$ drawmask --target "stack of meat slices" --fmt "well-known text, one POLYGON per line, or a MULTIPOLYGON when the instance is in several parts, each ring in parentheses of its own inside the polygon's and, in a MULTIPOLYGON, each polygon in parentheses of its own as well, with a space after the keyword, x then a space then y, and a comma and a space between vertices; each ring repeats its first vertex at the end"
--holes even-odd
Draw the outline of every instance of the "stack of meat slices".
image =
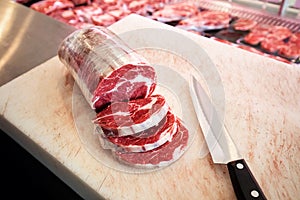
POLYGON ((101 129, 99 137, 103 148, 106 149, 111 149, 114 156, 121 161, 132 166, 145 167, 143 168, 166 166, 177 160, 183 153, 187 146, 189 134, 187 130, 179 119, 173 114, 164 97, 160 95, 153 95, 146 98, 133 100, 126 102, 114 102, 97 114, 95 121, 94 121, 101 129))
POLYGON ((156 74, 155 70, 146 60, 131 49, 118 37, 114 33, 103 27, 90 27, 83 29, 77 30, 66 38, 62 43, 58 51, 59 58, 66 66, 70 71, 76 82, 80 88, 85 98, 95 112, 96 116, 94 122, 101 131, 100 138, 104 148, 109 148, 117 158, 128 164, 145 167, 167 165, 178 159, 183 153, 187 145, 188 131, 176 116, 172 112, 163 96, 159 95, 152 95, 156 86, 156 74))

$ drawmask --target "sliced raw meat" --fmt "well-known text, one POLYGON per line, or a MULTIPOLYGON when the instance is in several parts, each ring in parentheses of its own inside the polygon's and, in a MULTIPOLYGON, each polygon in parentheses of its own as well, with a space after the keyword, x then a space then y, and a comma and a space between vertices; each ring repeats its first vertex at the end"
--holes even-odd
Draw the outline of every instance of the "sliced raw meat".
POLYGON ((127 6, 129 10, 133 12, 137 12, 144 8, 146 5, 147 7, 148 0, 142 0, 136 1, 137 0, 128 2, 128 6, 127 6))
POLYGON ((156 84, 156 76, 154 68, 150 66, 144 58, 137 54, 131 49, 119 38, 115 34, 103 27, 91 27, 75 31, 64 40, 59 48, 58 55, 60 59, 69 70, 79 86, 84 96, 93 109, 99 111, 108 105, 109 103, 119 101, 126 101, 132 99, 143 98, 151 95, 155 88, 156 84))
POLYGON ((116 18, 111 15, 107 13, 106 13, 101 15, 92 16, 91 19, 93 23, 94 24, 100 26, 108 27, 109 26, 115 22, 116 22, 116 18))
POLYGON ((279 50, 279 54, 285 57, 292 59, 300 58, 300 48, 297 44, 291 43, 289 43, 287 44, 283 46, 282 45, 280 49, 279 50))
POLYGON ((145 65, 126 65, 114 71, 108 76, 102 80, 98 85, 94 93, 94 96, 92 100, 94 107, 100 109, 108 103, 123 100, 137 99, 149 96, 154 91, 155 85, 155 72, 153 68, 145 65))
POLYGON ((117 21, 126 16, 130 14, 130 12, 128 11, 123 10, 125 9, 114 9, 116 10, 111 10, 107 13, 110 15, 114 17, 116 21, 117 21))
POLYGON ((83 6, 79 6, 74 9, 74 11, 80 20, 81 22, 92 23, 92 16, 98 16, 102 14, 103 14, 103 10, 100 7, 93 4, 94 5, 83 6))
POLYGON ((251 30, 252 33, 257 32, 255 33, 260 33, 262 35, 268 35, 266 34, 270 33, 274 26, 265 24, 259 24, 257 25, 252 29, 251 30))
POLYGON ((113 149, 118 151, 135 152, 143 152, 151 150, 156 148, 171 140, 173 136, 177 131, 176 117, 169 111, 164 119, 160 121, 157 125, 150 128, 134 135, 118 137, 114 136, 110 136, 115 134, 108 130, 103 129, 104 134, 102 134, 104 145, 101 146, 113 149))
POLYGON ((162 22, 177 21, 187 17, 190 17, 198 13, 198 8, 192 3, 183 2, 183 3, 170 4, 163 7, 164 8, 157 11, 152 14, 152 18, 154 19, 162 22))
POLYGON ((44 0, 35 3, 30 6, 32 9, 45 14, 48 14, 54 11, 69 8, 73 8, 74 6, 73 2, 69 0, 44 0))
POLYGON ((152 127, 157 125, 166 115, 169 109, 164 97, 160 95, 154 95, 148 98, 132 100, 128 102, 115 102, 110 105, 102 111, 98 113, 94 122, 101 127, 112 131, 118 136, 132 135, 148 129, 152 127))
POLYGON ((178 25, 180 27, 182 26, 189 27, 187 26, 194 27, 197 29, 205 31, 206 30, 212 30, 225 28, 229 26, 229 23, 231 19, 231 17, 228 13, 216 11, 203 11, 198 14, 192 17, 181 20, 178 25))
POLYGON ((253 45, 257 45, 260 43, 262 49, 263 49, 271 53, 277 52, 280 48, 280 46, 285 44, 284 40, 288 38, 292 35, 292 32, 287 28, 280 26, 274 26, 262 24, 255 26, 251 31, 251 32, 244 37, 244 41, 249 44, 253 45))
POLYGON ((147 168, 159 167, 166 166, 174 162, 180 158, 186 150, 188 142, 189 136, 188 130, 184 126, 180 121, 177 121, 178 128, 172 139, 159 147, 149 151, 143 152, 125 152, 115 151, 114 154, 120 161, 132 166, 147 168))
POLYGON ((48 15, 55 19, 62 22, 66 23, 70 25, 75 26, 80 22, 78 17, 77 16, 74 12, 73 10, 57 10, 52 12, 48 15))
POLYGON ((291 36, 292 34, 292 32, 288 28, 280 26, 274 26, 271 30, 269 34, 269 37, 271 34, 271 37, 277 38, 279 40, 283 40, 291 36))
POLYGON ((91 1, 93 0, 72 0, 72 1, 76 6, 86 4, 91 4, 91 1))
POLYGON ((296 33, 295 33, 291 35, 289 39, 289 43, 292 43, 296 45, 300 48, 300 32, 296 33))
POLYGON ((245 36, 243 40, 245 42, 252 45, 257 45, 262 41, 264 40, 266 35, 264 33, 256 32, 251 32, 245 36))
POLYGON ((172 9, 178 14, 179 14, 183 17, 189 17, 195 15, 199 12, 198 8, 194 3, 190 2, 180 2, 182 3, 169 4, 164 7, 168 7, 172 9))
POLYGON ((281 47, 282 46, 286 44, 281 40, 276 37, 272 36, 265 38, 260 44, 262 49, 263 49, 271 53, 276 53, 281 47))
POLYGON ((256 21, 244 18, 240 18, 234 22, 233 27, 236 30, 243 31, 247 31, 251 29, 257 25, 257 22, 256 21))

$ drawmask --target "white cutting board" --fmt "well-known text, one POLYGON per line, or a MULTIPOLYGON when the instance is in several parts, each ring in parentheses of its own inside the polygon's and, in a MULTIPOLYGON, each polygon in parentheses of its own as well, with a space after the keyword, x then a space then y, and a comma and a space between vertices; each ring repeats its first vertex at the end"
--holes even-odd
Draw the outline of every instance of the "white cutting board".
MULTIPOLYGON (((72 101, 73 81, 56 56, 37 67, 0 88, 0 127, 9 134, 75 190, 86 198, 94 198, 98 196, 108 199, 228 199, 235 199, 226 166, 213 164, 209 154, 200 154, 200 146, 204 144, 201 132, 197 134, 191 147, 179 161, 168 167, 157 171, 142 174, 126 173, 107 167, 93 157, 81 142, 75 128, 72 113, 72 101)), ((130 15, 109 28, 118 34, 141 28, 160 28, 175 31, 191 39, 205 49, 217 68, 223 83, 226 97, 225 102, 225 117, 226 125, 233 139, 241 151, 268 199, 297 199, 300 195, 300 85, 300 71, 299 66, 286 64, 227 45, 164 25, 136 15, 130 15)), ((147 38, 140 36, 130 38, 130 43, 137 43, 146 45, 150 42, 147 38)), ((165 40, 165 46, 174 45, 165 40)), ((162 62, 168 59, 161 57, 162 62)), ((146 55, 151 59, 152 54, 146 55)), ((178 41, 178 45, 185 45, 178 41)))

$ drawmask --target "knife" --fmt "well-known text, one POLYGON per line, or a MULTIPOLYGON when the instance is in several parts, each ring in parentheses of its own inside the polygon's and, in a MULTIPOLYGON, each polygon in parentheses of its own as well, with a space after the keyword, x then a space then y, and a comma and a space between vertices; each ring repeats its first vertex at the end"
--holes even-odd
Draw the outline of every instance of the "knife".
POLYGON ((213 104, 201 85, 194 76, 191 76, 190 85, 190 93, 197 117, 199 122, 212 158, 213 162, 217 164, 226 164, 229 172, 234 191, 238 200, 255 200, 266 199, 265 195, 257 182, 246 162, 240 154, 229 134, 226 128, 220 119, 216 110, 213 104))

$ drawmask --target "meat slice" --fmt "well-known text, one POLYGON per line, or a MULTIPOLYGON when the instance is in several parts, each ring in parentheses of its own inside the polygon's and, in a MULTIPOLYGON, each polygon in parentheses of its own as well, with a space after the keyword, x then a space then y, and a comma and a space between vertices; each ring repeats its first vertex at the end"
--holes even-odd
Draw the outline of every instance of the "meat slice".
POLYGON ((115 70, 109 75, 100 82, 97 87, 94 93, 94 98, 93 96, 92 102, 95 108, 99 110, 106 106, 108 102, 114 102, 141 98, 149 96, 154 91, 155 85, 155 72, 153 68, 145 65, 125 65, 119 69, 115 70))
POLYGON ((82 23, 83 22, 92 24, 92 16, 97 16, 103 14, 103 10, 98 6, 94 4, 90 4, 92 5, 82 6, 76 6, 78 7, 74 8, 74 11, 82 23))
POLYGON ((289 43, 292 43, 296 45, 300 48, 300 32, 299 32, 292 34, 289 39, 289 43))
POLYGON ((152 94, 156 86, 156 76, 154 68, 141 56, 137 54, 125 44, 122 40, 109 30, 103 27, 88 27, 74 32, 65 39, 59 48, 58 55, 62 63, 68 68, 82 92, 85 98, 93 109, 99 111, 103 109, 110 103, 120 101, 126 101, 133 99, 148 97, 152 94))
POLYGON ((121 136, 132 135, 148 129, 152 127, 157 125, 166 115, 169 109, 164 97, 160 95, 154 95, 148 98, 132 100, 128 102, 115 102, 110 105, 105 109, 97 114, 96 118, 94 121, 96 124, 105 129, 111 130, 116 136, 121 136))
POLYGON ((141 152, 127 152, 115 151, 113 155, 122 162, 132 166, 144 168, 149 168, 160 167, 169 165, 177 160, 182 156, 186 149, 188 144, 189 135, 188 131, 184 125, 178 120, 177 123, 178 128, 176 133, 174 135, 171 140, 156 148, 149 151, 141 152))
POLYGON ((281 55, 287 58, 291 59, 295 59, 300 58, 300 46, 294 43, 287 43, 287 44, 280 47, 279 51, 279 55, 281 55))
POLYGON ((118 151, 135 152, 143 152, 151 150, 158 147, 171 140, 173 136, 177 131, 176 117, 169 111, 164 119, 160 121, 157 125, 150 128, 139 133, 133 135, 120 137, 114 136, 115 134, 108 130, 102 129, 104 133, 102 136, 103 147, 113 149, 118 151))
POLYGON ((49 14, 54 11, 60 10, 62 9, 73 8, 74 6, 73 2, 69 0, 44 0, 35 3, 30 6, 30 8, 37 11, 45 14, 49 14))
POLYGON ((111 15, 107 13, 104 14, 99 15, 91 16, 92 23, 98 26, 102 26, 107 27, 115 22, 116 22, 116 18, 111 15))
POLYGON ((257 24, 252 30, 251 28, 251 32, 254 33, 254 32, 257 33, 261 33, 263 35, 268 35, 266 34, 270 33, 274 26, 266 24, 257 24))
POLYGON ((137 1, 135 0, 133 1, 129 1, 127 6, 130 11, 137 13, 141 10, 145 8, 147 6, 148 0, 141 0, 137 1))
POLYGON ((215 11, 203 11, 192 17, 181 20, 178 25, 179 28, 188 27, 193 27, 199 30, 204 30, 202 31, 208 30, 212 30, 225 28, 229 26, 229 23, 231 19, 231 15, 225 12, 215 11))
POLYGON ((288 28, 280 26, 274 26, 270 31, 269 36, 272 37, 277 38, 279 40, 283 40, 291 36, 292 34, 291 30, 288 28))
POLYGON ((74 5, 78 6, 79 5, 87 4, 91 4, 91 1, 93 0, 73 0, 71 1, 75 4, 74 5))
POLYGON ((181 3, 177 3, 165 5, 163 8, 157 11, 156 11, 152 14, 152 18, 159 21, 164 22, 177 21, 187 17, 190 17, 198 13, 198 9, 196 5, 192 3, 183 2, 181 3))
POLYGON ((57 10, 52 12, 48 15, 55 19, 68 24, 70 25, 74 25, 79 22, 79 20, 77 16, 73 11, 74 10, 57 10))
POLYGON ((271 36, 266 38, 261 42, 261 48, 267 51, 268 52, 272 53, 276 53, 283 45, 285 45, 284 41, 277 38, 278 37, 271 36))
POLYGON ((265 39, 265 35, 267 35, 261 32, 251 32, 245 36, 243 40, 245 42, 252 45, 257 45, 262 41, 265 39))
POLYGON ((233 28, 236 30, 243 31, 247 31, 253 28, 257 25, 257 22, 256 21, 244 18, 240 18, 233 23, 233 28))

